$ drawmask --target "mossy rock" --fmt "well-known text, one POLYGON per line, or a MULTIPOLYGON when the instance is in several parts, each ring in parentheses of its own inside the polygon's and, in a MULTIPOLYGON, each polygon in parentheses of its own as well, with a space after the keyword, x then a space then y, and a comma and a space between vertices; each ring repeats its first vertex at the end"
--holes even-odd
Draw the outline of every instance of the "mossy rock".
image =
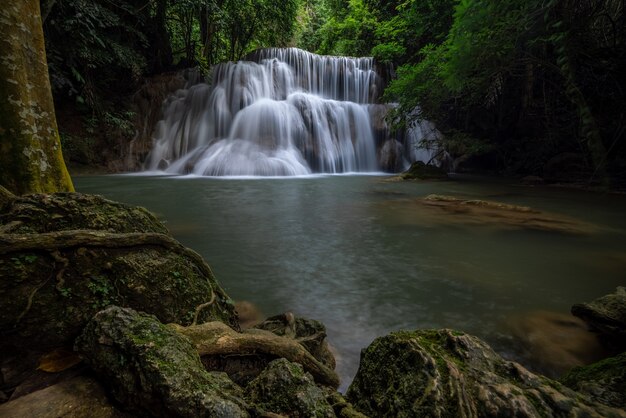
POLYGON ((347 393, 347 398, 357 410, 370 416, 385 417, 542 417, 552 416, 559 417, 626 417, 626 412, 601 405, 555 381, 533 374, 516 363, 504 360, 485 343, 473 336, 449 330, 423 330, 411 332, 398 332, 376 339, 362 354, 359 370, 347 393))
POLYGON ((243 391, 222 373, 210 373, 205 370, 194 346, 189 340, 172 329, 160 323, 156 317, 120 307, 110 307, 95 315, 76 342, 76 349, 106 385, 116 400, 129 412, 142 416, 165 417, 248 417, 247 406, 243 400, 243 391))
POLYGON ((100 196, 75 193, 60 193, 48 195, 30 195, 5 199, 7 203, 0 207, 0 233, 21 234, 32 234, 71 230, 93 230, 122 233, 141 232, 151 232, 165 234, 169 233, 166 227, 152 214, 144 208, 131 206, 108 200, 100 196))
POLYGON ((199 323, 218 320, 239 329, 233 303, 219 286, 209 267, 198 254, 184 247, 170 236, 162 223, 146 210, 108 201, 100 197, 75 194, 55 194, 11 198, 0 215, 0 285, 0 297, 3 301, 3 308, 0 312, 0 350, 7 356, 32 357, 58 347, 70 345, 95 313, 110 305, 129 307, 153 314, 165 323, 190 324, 194 319, 199 323))
POLYGON ((443 180, 448 178, 446 170, 436 166, 432 165, 428 165, 420 161, 412 163, 411 167, 406 171, 402 173, 400 177, 405 180, 443 180))
POLYGON ((602 334, 604 341, 613 349, 618 353, 626 350, 626 287, 618 287, 615 292, 597 299, 591 302, 578 304, 574 305, 571 310, 572 314, 578 317, 584 321, 594 330, 602 334))
POLYGON ((322 389, 316 386, 312 376, 304 371, 301 365, 297 363, 292 363, 285 359, 278 359, 271 362, 261 374, 247 386, 247 400, 262 412, 269 412, 293 417, 330 418, 336 416, 331 405, 327 402, 325 393, 322 389))
POLYGON ((560 381, 565 385, 575 390, 587 395, 592 399, 603 404, 618 408, 626 409, 626 352, 617 356, 603 360, 588 366, 576 367, 566 374, 560 381))

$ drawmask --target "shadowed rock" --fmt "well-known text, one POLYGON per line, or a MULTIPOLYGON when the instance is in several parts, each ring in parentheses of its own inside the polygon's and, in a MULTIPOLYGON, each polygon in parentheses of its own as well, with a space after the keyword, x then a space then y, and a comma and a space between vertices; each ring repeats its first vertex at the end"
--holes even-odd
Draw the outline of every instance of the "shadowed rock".
POLYGON ((246 406, 241 399, 243 394, 240 388, 231 381, 222 373, 210 373, 205 370, 194 346, 188 339, 161 323, 153 316, 136 312, 127 308, 111 307, 98 313, 86 327, 82 335, 77 339, 75 348, 109 388, 113 396, 129 411, 143 416, 166 417, 248 417, 246 406))
POLYGON ((0 350, 4 384, 12 387, 20 382, 7 382, 6 376, 15 374, 4 367, 7 361, 16 358, 32 363, 33 358, 56 348, 71 345, 84 326, 96 312, 112 304, 150 312, 164 322, 188 324, 194 321, 220 320, 234 327, 238 326, 232 303, 217 283, 210 268, 198 254, 184 247, 169 235, 163 224, 146 210, 109 201, 100 197, 77 194, 54 194, 9 198, 0 210, 0 289, 4 306, 0 313, 0 350))
POLYGON ((330 418, 336 416, 331 406, 327 401, 324 391, 316 386, 311 375, 305 372, 301 365, 292 363, 285 359, 279 359, 271 362, 261 374, 248 385, 247 392, 247 399, 259 409, 292 417, 326 417, 330 418))
POLYGON ((565 375, 561 380, 562 383, 575 390, 585 394, 595 401, 611 406, 624 409, 626 408, 626 352, 615 357, 609 358, 588 366, 575 368, 565 375))
POLYGON ((335 358, 329 348, 326 338, 326 328, 321 322, 299 317, 295 317, 292 313, 288 313, 275 316, 267 319, 255 327, 255 328, 269 331, 277 335, 287 337, 295 340, 303 346, 318 360, 333 371, 336 366, 335 358))
POLYGON ((574 417, 626 417, 626 412, 601 405, 549 379, 531 373, 516 363, 504 360, 478 338, 448 330, 397 332, 377 339, 363 352, 358 373, 347 393, 347 397, 357 410, 371 416, 386 417, 412 417, 416 416, 443 417, 543 417, 551 416, 574 417))
POLYGON ((626 287, 618 287, 614 293, 599 298, 591 302, 574 305, 571 310, 572 314, 584 320, 593 329, 603 334, 604 340, 608 343, 610 347, 618 352, 623 351, 626 347, 626 287))
POLYGON ((108 399, 101 385, 93 379, 85 376, 79 376, 25 396, 13 401, 0 405, 0 416, 17 418, 21 417, 54 418, 60 417, 69 418, 131 418, 132 416, 124 413, 115 408, 108 399))

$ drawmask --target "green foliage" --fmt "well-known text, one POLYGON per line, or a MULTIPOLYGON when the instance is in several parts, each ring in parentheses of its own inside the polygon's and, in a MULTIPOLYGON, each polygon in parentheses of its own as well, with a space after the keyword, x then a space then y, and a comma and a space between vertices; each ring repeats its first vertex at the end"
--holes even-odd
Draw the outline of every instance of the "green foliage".
POLYGON ((547 160, 561 153, 580 153, 593 164, 597 177, 605 177, 605 169, 626 177, 626 114, 626 87, 623 80, 626 45, 625 15, 622 2, 611 0, 584 2, 580 0, 504 0, 500 1, 478 0, 282 0, 118 0, 59 0, 46 2, 44 9, 51 11, 44 23, 51 79, 57 98, 70 97, 92 122, 93 131, 128 137, 132 134, 132 116, 125 113, 115 100, 110 100, 111 91, 132 93, 145 72, 166 70, 172 66, 199 66, 205 75, 216 62, 241 59, 256 48, 296 45, 314 52, 337 55, 370 56, 397 68, 397 78, 390 83, 384 97, 400 104, 392 117, 402 125, 417 117, 430 118, 449 139, 441 144, 455 156, 493 154, 496 168, 540 175, 547 160))
POLYGON ((107 307, 115 301, 114 288, 111 282, 105 277, 96 276, 91 278, 91 282, 87 283, 87 287, 94 297, 95 299, 92 305, 93 308, 97 309, 101 309, 107 307))
MULTIPOLYGON (((330 17, 320 29, 322 36, 322 40, 318 52, 324 54, 358 56, 369 55, 374 38, 374 34, 377 24, 376 18, 366 6, 363 0, 350 0, 347 2, 342 2, 343 10, 347 11, 342 19, 338 19, 336 16, 330 17)), ((338 7, 338 2, 328 2, 329 10, 331 11, 338 7)))
POLYGON ((52 86, 54 91, 72 96, 81 103, 85 103, 91 107, 97 106, 99 91, 106 82, 112 82, 123 73, 125 79, 138 79, 147 64, 142 51, 148 46, 147 36, 140 30, 145 22, 144 16, 138 13, 129 1, 118 1, 114 6, 111 2, 79 0, 58 0, 45 23, 46 46, 52 86))

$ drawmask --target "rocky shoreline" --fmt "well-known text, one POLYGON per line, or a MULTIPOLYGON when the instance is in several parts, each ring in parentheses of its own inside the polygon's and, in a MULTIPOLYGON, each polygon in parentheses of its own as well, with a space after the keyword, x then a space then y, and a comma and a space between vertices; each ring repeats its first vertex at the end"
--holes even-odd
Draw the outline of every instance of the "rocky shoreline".
POLYGON ((378 338, 362 352, 359 370, 345 396, 336 391, 339 382, 323 324, 287 313, 270 318, 243 332, 234 303, 220 287, 210 268, 199 255, 175 241, 164 226, 149 212, 93 196, 77 194, 37 195, 18 197, 0 189, 0 392, 0 416, 75 417, 121 417, 144 416, 167 417, 380 417, 497 417, 501 416, 626 417, 626 364, 624 359, 626 319, 626 289, 620 288, 613 294, 573 308, 573 313, 587 322, 616 356, 572 371, 558 381, 532 373, 516 363, 503 359, 479 338, 451 330, 422 330, 398 332, 378 338))

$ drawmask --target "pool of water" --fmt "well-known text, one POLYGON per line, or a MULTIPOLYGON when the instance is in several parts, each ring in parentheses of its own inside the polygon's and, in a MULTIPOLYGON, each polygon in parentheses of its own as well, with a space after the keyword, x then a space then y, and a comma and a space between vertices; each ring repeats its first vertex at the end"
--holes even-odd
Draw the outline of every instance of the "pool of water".
POLYGON ((445 182, 398 183, 381 176, 335 176, 281 179, 230 179, 141 176, 96 176, 75 178, 77 190, 148 208, 163 219, 175 237, 207 259, 221 284, 233 299, 254 302, 266 316, 288 311, 324 322, 328 329, 329 339, 337 354, 339 371, 345 389, 357 370, 360 351, 375 338, 393 330, 449 327, 469 332, 487 340, 506 356, 515 345, 502 325, 510 317, 538 310, 568 313, 573 303, 592 300, 626 283, 626 197, 542 187, 523 187, 500 182, 467 179, 445 182), (414 200, 432 193, 475 199, 484 199, 526 206, 575 218, 594 225, 589 234, 573 235, 485 225, 442 221, 434 222, 415 211, 414 200))

